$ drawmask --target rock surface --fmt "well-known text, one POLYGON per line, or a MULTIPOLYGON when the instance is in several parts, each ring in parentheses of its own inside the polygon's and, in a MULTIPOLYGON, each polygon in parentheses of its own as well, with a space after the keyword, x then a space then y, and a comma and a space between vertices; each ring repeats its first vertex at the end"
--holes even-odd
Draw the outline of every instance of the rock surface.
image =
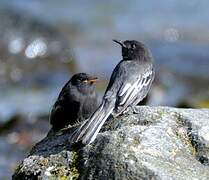
POLYGON ((13 176, 13 179, 106 179, 161 179, 165 180, 174 179, 178 180, 186 179, 190 180, 209 179, 209 109, 181 109, 165 107, 153 107, 141 106, 133 109, 129 109, 127 113, 117 118, 110 118, 93 144, 83 147, 71 147, 68 141, 69 134, 74 130, 74 127, 56 134, 50 132, 46 138, 34 146, 30 154, 19 166, 13 176))

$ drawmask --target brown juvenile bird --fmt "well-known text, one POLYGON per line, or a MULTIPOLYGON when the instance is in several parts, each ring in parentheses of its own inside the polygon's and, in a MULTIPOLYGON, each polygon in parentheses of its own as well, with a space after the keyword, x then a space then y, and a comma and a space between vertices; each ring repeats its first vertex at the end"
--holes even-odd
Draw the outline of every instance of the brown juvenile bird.
POLYGON ((50 123, 52 126, 53 131, 57 131, 69 125, 72 125, 76 123, 84 120, 90 117, 90 116, 96 109, 98 107, 97 94, 95 90, 95 83, 97 79, 97 78, 85 73, 79 73, 72 76, 72 77, 65 85, 62 89, 52 109, 50 117, 50 123))

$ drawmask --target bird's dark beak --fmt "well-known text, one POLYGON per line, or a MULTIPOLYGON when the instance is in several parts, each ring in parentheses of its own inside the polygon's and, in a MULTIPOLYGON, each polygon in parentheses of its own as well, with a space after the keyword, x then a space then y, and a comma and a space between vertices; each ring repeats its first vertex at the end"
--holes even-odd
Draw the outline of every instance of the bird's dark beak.
POLYGON ((119 44, 123 47, 125 47, 124 43, 122 41, 113 39, 113 41, 119 44))
POLYGON ((94 83, 99 80, 98 79, 97 77, 89 77, 87 81, 89 83, 94 83))

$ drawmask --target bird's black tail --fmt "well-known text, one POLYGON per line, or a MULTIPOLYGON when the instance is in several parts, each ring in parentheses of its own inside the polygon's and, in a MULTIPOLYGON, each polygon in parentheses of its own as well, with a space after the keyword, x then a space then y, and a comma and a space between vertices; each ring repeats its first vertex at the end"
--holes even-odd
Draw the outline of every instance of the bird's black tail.
POLYGON ((114 105, 110 105, 109 103, 105 102, 103 102, 91 117, 86 121, 74 132, 70 138, 69 142, 73 143, 81 141, 84 144, 89 144, 94 141, 102 126, 112 112, 114 108, 114 105))

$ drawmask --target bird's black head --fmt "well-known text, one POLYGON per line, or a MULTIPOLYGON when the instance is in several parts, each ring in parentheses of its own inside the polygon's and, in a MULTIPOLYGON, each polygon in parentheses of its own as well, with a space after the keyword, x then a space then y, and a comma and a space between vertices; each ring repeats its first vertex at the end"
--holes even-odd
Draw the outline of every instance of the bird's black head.
POLYGON ((128 40, 124 41, 112 40, 115 42, 121 45, 122 49, 122 55, 124 60, 141 59, 143 58, 141 57, 144 57, 146 53, 146 49, 147 49, 144 44, 135 40, 128 40))
POLYGON ((94 85, 98 78, 94 76, 88 75, 90 74, 82 73, 78 73, 74 75, 73 75, 70 81, 71 81, 71 84, 75 86, 81 91, 85 93, 85 92, 89 93, 87 92, 93 92, 95 89, 95 85, 94 85))

